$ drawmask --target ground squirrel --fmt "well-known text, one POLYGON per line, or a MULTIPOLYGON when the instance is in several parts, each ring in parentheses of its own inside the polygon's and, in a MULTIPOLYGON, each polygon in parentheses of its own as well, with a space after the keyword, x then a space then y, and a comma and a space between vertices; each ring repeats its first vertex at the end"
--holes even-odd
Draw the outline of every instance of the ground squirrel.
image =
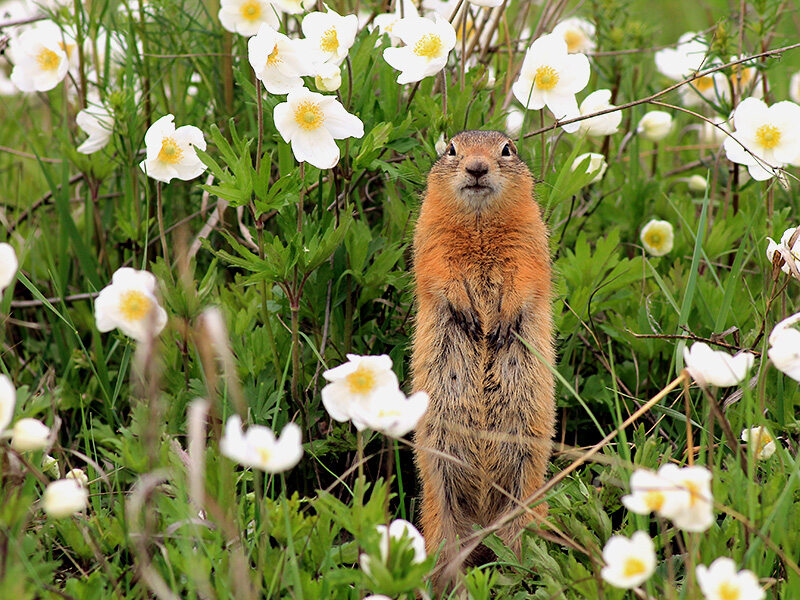
MULTIPOLYGON (((527 166, 518 156, 514 143, 502 133, 491 131, 465 131, 454 137, 431 170, 414 237, 414 271, 418 309, 413 346, 412 368, 414 389, 428 392, 431 403, 416 432, 416 460, 422 484, 421 525, 429 552, 435 552, 445 540, 439 563, 448 562, 458 553, 460 540, 473 533, 473 525, 486 526, 517 505, 509 497, 524 499, 543 484, 554 428, 554 387, 550 367, 520 342, 517 333, 553 365, 551 278, 548 235, 533 195, 533 179, 527 166)), ((518 535, 531 516, 523 516, 498 533, 508 544, 518 549, 518 535)), ((468 562, 481 561, 480 551, 475 551, 468 562)), ((544 504, 533 510, 543 515, 544 504)))

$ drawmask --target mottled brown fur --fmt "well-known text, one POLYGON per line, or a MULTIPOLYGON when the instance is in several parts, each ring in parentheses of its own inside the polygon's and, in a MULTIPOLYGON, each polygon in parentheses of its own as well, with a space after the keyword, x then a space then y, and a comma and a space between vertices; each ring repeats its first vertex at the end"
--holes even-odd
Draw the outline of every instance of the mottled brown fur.
MULTIPOLYGON (((554 428, 553 378, 550 369, 517 339, 515 332, 532 345, 547 362, 553 364, 550 258, 547 233, 533 195, 533 181, 527 166, 518 157, 512 142, 499 132, 469 131, 457 135, 431 170, 414 238, 414 270, 418 308, 412 362, 414 389, 427 391, 432 399, 427 413, 416 429, 416 460, 422 483, 421 525, 429 552, 435 552, 445 542, 439 561, 443 566, 459 552, 459 542, 472 533, 474 525, 487 526, 516 505, 491 484, 499 486, 515 498, 524 499, 543 484, 554 428)), ((522 516, 499 533, 505 542, 518 549, 518 535, 531 516, 522 516)), ((474 553, 469 562, 478 562, 482 558, 474 553)), ((544 516, 545 505, 538 505, 538 514, 544 516)))

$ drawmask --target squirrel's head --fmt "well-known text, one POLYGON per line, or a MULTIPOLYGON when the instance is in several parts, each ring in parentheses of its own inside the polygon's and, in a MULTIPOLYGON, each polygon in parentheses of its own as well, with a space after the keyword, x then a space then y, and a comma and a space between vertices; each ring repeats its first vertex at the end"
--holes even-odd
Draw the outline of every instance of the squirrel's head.
POLYGON ((453 137, 442 155, 433 166, 428 177, 428 187, 452 196, 464 209, 479 212, 497 207, 503 199, 507 200, 524 194, 530 196, 532 188, 532 177, 526 164, 519 158, 514 142, 505 134, 495 131, 465 131, 453 137))

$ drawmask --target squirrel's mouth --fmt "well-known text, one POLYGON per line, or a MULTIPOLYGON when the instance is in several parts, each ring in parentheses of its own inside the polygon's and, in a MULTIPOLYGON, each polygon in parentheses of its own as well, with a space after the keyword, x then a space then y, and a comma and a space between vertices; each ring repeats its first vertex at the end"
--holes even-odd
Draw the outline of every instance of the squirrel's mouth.
POLYGON ((463 186, 462 189, 473 193, 484 193, 491 192, 493 188, 491 186, 476 183, 463 186))

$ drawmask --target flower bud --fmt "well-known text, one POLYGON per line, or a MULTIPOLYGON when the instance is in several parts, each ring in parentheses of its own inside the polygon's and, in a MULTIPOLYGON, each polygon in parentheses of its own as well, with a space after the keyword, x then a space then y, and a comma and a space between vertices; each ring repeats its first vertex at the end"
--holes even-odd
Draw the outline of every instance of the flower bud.
POLYGON ((45 490, 41 501, 43 510, 51 517, 56 518, 63 518, 68 517, 82 510, 86 507, 88 499, 88 491, 73 479, 62 479, 50 483, 45 490))
POLYGON ((52 456, 48 454, 45 454, 42 459, 41 467, 43 472, 48 475, 54 478, 58 478, 59 474, 58 463, 56 459, 52 456))
POLYGON ((11 444, 12 448, 20 452, 42 450, 48 446, 50 433, 49 428, 40 421, 32 418, 23 418, 16 422, 13 428, 11 444))
POLYGON ((576 170, 582 161, 583 162, 589 156, 589 162, 585 173, 591 173, 596 171, 596 174, 590 183, 595 183, 601 180, 608 166, 606 161, 604 155, 597 153, 587 153, 577 156, 571 167, 571 170, 576 170))
POLYGON ((73 468, 66 474, 65 478, 76 482, 82 487, 87 487, 89 482, 89 478, 82 469, 78 468, 73 468))
POLYGON ((332 65, 322 65, 319 70, 319 72, 315 77, 315 84, 318 90, 328 92, 333 92, 339 89, 342 83, 341 72, 338 66, 332 65))
POLYGON ((444 133, 441 133, 435 144, 435 150, 438 156, 443 155, 447 147, 447 143, 444 137, 444 133))
POLYGON ((637 128, 637 133, 654 142, 660 141, 668 135, 672 128, 673 117, 668 113, 663 111, 650 111, 643 116, 637 128))
POLYGON ((692 175, 688 180, 688 187, 690 191, 699 193, 705 191, 707 186, 706 182, 706 178, 700 175, 692 175))
POLYGON ((517 137, 519 134, 523 125, 525 113, 518 109, 512 107, 506 118, 506 134, 513 138, 517 137))

